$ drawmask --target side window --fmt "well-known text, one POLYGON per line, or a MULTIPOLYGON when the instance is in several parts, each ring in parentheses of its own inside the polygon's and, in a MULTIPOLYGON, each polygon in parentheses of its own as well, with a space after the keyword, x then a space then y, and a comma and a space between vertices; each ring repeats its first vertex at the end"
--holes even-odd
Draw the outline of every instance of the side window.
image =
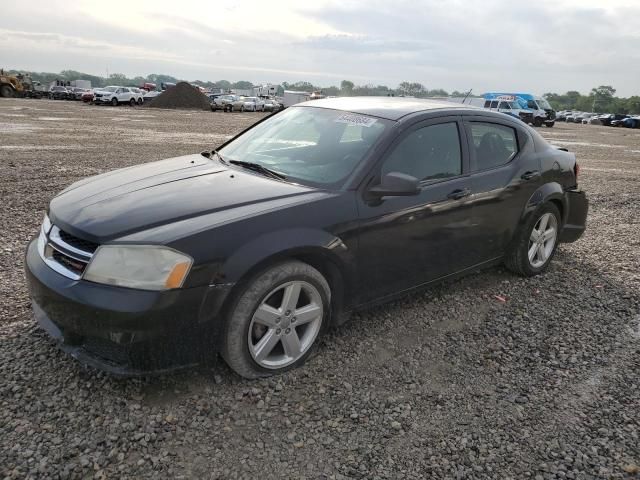
POLYGON ((395 147, 383 164, 382 173, 396 172, 408 174, 422 180, 429 180, 442 179, 462 174, 460 139, 457 124, 454 122, 422 127, 410 133, 395 147))
POLYGON ((484 104, 484 108, 490 108, 491 102, 488 100, 486 100, 484 104))
POLYGON ((470 126, 471 135, 475 149, 476 157, 476 170, 482 170, 495 167, 506 164, 517 154, 518 150, 517 138, 515 129, 503 125, 490 123, 472 122, 470 126))

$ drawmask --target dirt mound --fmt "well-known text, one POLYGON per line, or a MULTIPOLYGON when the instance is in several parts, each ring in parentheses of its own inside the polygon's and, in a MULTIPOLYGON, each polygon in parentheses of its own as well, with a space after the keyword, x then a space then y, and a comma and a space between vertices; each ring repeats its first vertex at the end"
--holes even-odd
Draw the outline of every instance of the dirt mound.
POLYGON ((188 83, 184 82, 180 82, 165 91, 156 97, 147 104, 148 107, 156 108, 175 109, 187 109, 210 110, 210 103, 208 98, 197 89, 188 83))

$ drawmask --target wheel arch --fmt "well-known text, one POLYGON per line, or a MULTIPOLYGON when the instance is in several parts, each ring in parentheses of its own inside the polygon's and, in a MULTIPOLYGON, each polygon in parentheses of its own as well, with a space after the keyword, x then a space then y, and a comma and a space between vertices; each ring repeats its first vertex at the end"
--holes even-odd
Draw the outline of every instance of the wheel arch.
POLYGON ((522 213, 520 220, 519 225, 525 224, 530 215, 541 205, 548 203, 552 203, 557 207, 560 212, 562 224, 566 223, 566 216, 568 211, 567 206, 567 201, 562 186, 556 182, 550 182, 540 186, 530 197, 522 213))
POLYGON ((332 292, 330 324, 338 324, 343 322, 345 313, 349 310, 348 298, 352 298, 354 286, 354 258, 346 245, 338 238, 326 232, 303 229, 297 229, 279 233, 256 238, 233 254, 223 265, 224 278, 233 284, 221 310, 226 312, 250 280, 273 265, 290 260, 296 260, 306 263, 320 272, 328 282, 332 292))

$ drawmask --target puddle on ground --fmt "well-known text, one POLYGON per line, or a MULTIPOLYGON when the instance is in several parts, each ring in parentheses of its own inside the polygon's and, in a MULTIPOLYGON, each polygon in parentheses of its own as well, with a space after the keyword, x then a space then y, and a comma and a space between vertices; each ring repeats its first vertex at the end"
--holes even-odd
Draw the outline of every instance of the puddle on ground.
POLYGON ((550 141, 551 144, 555 146, 573 145, 578 146, 603 147, 601 148, 625 148, 620 145, 614 145, 597 143, 585 142, 572 141, 561 139, 555 139, 550 141))
POLYGON ((24 151, 35 150, 39 151, 48 150, 85 150, 91 147, 83 146, 59 145, 0 145, 0 150, 24 151))
POLYGON ((38 117, 35 119, 43 121, 64 121, 75 120, 79 120, 79 118, 71 117, 38 117))
POLYGON ((10 123, 6 123, 0 122, 0 133, 29 133, 33 131, 42 129, 42 127, 38 127, 31 124, 10 123))

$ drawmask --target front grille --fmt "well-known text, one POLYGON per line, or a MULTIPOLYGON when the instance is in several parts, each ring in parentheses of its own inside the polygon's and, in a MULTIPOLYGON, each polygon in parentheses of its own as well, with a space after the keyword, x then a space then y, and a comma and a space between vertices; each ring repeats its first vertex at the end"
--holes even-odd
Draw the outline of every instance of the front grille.
POLYGON ((59 233, 61 239, 68 244, 76 248, 85 252, 92 253, 100 246, 96 243, 79 238, 72 235, 64 231, 60 230, 59 233))
POLYGON ((83 273, 86 267, 87 263, 82 262, 75 259, 69 256, 54 249, 51 257, 55 261, 60 264, 65 268, 73 272, 79 276, 83 273))
POLYGON ((61 230, 57 226, 52 225, 48 236, 45 232, 43 228, 39 242, 39 250, 42 258, 50 267, 60 274, 72 279, 77 280, 81 278, 83 273, 99 245, 95 243, 77 237, 61 230))

